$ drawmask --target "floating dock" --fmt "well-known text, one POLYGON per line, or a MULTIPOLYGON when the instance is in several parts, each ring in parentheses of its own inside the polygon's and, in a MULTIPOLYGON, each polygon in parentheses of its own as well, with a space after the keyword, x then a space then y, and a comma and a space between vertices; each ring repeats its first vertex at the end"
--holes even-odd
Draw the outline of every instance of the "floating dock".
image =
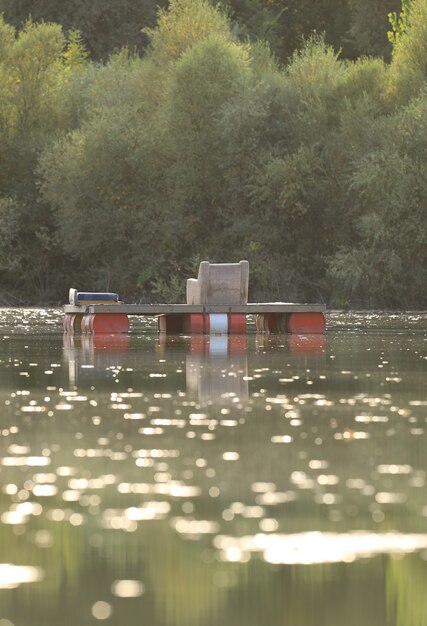
POLYGON ((66 332, 117 333, 129 332, 129 316, 158 317, 159 331, 171 334, 183 333, 214 334, 246 334, 246 317, 250 315, 255 317, 257 331, 275 333, 287 332, 294 334, 323 334, 325 329, 325 314, 326 306, 321 304, 305 304, 275 302, 271 303, 256 303, 225 305, 154 304, 110 304, 64 305, 64 328, 66 332))

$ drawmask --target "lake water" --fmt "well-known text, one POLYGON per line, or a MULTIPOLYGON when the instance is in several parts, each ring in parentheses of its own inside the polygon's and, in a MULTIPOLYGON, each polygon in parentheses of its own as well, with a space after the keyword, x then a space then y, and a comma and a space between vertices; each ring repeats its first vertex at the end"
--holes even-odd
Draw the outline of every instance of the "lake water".
POLYGON ((153 322, 131 321, 131 332, 125 337, 63 335, 59 310, 1 310, 0 321, 0 626, 83 626, 101 623, 120 626, 361 626, 425 626, 427 622, 427 384, 427 315, 330 314, 325 336, 256 335, 252 327, 246 337, 159 336, 153 322))

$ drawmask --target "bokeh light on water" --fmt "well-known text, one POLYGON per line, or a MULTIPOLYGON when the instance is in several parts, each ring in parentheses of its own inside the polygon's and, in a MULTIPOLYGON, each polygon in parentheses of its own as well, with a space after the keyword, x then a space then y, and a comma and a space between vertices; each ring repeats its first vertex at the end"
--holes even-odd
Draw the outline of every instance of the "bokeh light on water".
POLYGON ((310 625, 373 624, 380 626, 418 626, 427 623, 427 604, 424 591, 427 574, 427 472, 426 315, 330 314, 326 336, 264 336, 251 333, 244 337, 159 336, 152 321, 132 320, 129 336, 62 336, 60 311, 2 310, 0 322, 0 626, 83 626, 96 623, 163 626, 310 625))

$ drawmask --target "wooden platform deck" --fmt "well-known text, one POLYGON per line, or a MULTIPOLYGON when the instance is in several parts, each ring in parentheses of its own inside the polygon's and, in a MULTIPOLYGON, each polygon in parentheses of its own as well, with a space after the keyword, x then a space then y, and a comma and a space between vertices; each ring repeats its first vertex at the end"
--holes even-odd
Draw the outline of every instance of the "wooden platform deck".
POLYGON ((146 316, 153 316, 177 314, 218 313, 237 313, 249 315, 277 313, 275 314, 288 313, 302 313, 325 312, 326 306, 322 304, 305 304, 274 302, 272 303, 250 303, 242 305, 211 305, 207 306, 199 305, 175 304, 92 304, 85 306, 64 305, 64 313, 122 313, 127 315, 146 316))

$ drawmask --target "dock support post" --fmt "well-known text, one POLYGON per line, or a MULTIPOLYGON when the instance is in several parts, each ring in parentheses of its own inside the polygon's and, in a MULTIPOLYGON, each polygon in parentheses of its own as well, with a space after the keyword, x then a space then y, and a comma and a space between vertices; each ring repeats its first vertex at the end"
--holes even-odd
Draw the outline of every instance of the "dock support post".
POLYGON ((261 332, 274 333, 281 333, 286 332, 286 320, 287 314, 275 313, 270 313, 266 314, 260 314, 256 315, 256 327, 257 331, 261 332))
POLYGON ((158 316, 158 328, 160 332, 164 332, 168 334, 178 334, 183 332, 184 316, 179 314, 164 314, 158 316))

